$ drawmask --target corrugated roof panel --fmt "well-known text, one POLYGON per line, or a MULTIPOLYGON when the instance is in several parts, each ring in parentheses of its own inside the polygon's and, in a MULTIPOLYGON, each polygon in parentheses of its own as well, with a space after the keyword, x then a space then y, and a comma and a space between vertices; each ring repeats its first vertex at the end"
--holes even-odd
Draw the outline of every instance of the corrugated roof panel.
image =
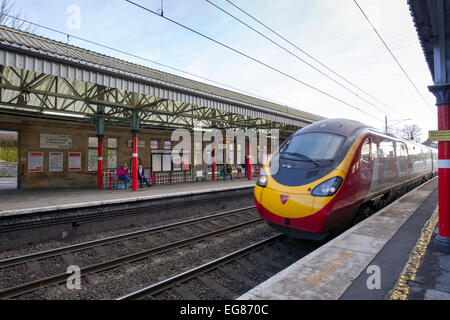
MULTIPOLYGON (((7 65, 15 67, 21 67, 40 72, 51 72, 43 70, 49 70, 59 76, 111 86, 115 83, 116 88, 129 91, 140 90, 138 86, 133 86, 141 82, 121 80, 116 77, 100 77, 102 70, 110 70, 136 78, 163 84, 173 89, 155 90, 157 97, 169 98, 168 90, 177 94, 175 99, 192 103, 190 94, 177 95, 182 90, 189 90, 194 94, 206 94, 208 98, 202 96, 194 98, 198 105, 206 105, 215 107, 215 103, 210 103, 220 99, 227 99, 236 107, 236 103, 246 105, 246 107, 235 108, 233 112, 244 114, 253 108, 262 108, 270 112, 282 112, 286 114, 286 108, 263 100, 198 82, 134 64, 106 56, 51 40, 0 26, 0 40, 21 44, 27 47, 38 48, 47 52, 41 52, 47 55, 63 55, 68 60, 91 66, 98 69, 97 73, 93 71, 86 72, 83 67, 77 68, 72 67, 65 70, 60 64, 57 68, 55 64, 45 66, 43 59, 23 60, 27 63, 17 61, 18 55, 12 54, 10 60, 1 58, 8 61, 7 65)), ((299 114, 307 118, 310 114, 291 109, 292 113, 291 117, 295 117, 299 114)), ((311 121, 322 118, 312 115, 311 121)), ((284 121, 290 118, 286 117, 279 117, 284 121)))

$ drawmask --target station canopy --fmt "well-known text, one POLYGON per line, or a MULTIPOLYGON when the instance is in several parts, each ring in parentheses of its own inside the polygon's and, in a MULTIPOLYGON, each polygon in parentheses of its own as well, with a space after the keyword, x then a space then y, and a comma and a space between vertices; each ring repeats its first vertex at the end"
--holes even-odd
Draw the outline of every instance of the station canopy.
POLYGON ((448 45, 446 38, 450 33, 450 8, 450 0, 435 0, 431 1, 415 0, 408 0, 411 13, 418 35, 421 46, 431 74, 435 83, 441 82, 446 68, 448 57, 448 45))
POLYGON ((192 129, 196 127, 224 129, 232 128, 264 130, 268 133, 273 129, 280 129, 280 136, 285 136, 313 122, 324 119, 319 116, 261 99, 157 70, 101 54, 71 45, 6 27, 0 25, 0 113, 40 118, 94 123, 97 118, 103 118, 106 126, 129 126, 132 117, 139 118, 139 128, 171 129, 182 128, 192 129))

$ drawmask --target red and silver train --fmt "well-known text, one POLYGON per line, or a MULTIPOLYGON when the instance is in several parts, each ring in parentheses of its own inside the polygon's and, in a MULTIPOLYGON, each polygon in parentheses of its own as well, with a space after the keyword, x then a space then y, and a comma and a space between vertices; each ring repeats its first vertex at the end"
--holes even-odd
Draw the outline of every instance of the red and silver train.
POLYGON ((268 221, 269 225, 291 237, 318 240, 323 240, 330 234, 351 224, 367 208, 384 204, 437 174, 437 150, 416 143, 383 133, 373 128, 356 121, 343 119, 327 119, 310 125, 298 131, 288 138, 262 169, 254 190, 254 199, 261 218, 268 221))

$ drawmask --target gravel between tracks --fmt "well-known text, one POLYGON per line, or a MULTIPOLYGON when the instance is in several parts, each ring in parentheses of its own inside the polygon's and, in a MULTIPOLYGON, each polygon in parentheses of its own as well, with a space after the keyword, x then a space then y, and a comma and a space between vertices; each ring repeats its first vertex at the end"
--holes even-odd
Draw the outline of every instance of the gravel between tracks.
POLYGON ((10 250, 0 252, 0 260, 6 259, 52 249, 84 242, 86 242, 106 238, 126 233, 133 232, 149 228, 185 221, 189 219, 197 218, 210 215, 216 213, 221 213, 219 212, 207 212, 200 214, 187 216, 181 215, 177 217, 173 214, 171 214, 164 219, 156 223, 154 223, 116 230, 107 232, 95 233, 77 237, 73 239, 68 239, 57 241, 49 241, 42 243, 33 244, 25 248, 10 250))
MULTIPOLYGON (((81 299, 113 299, 132 291, 159 281, 195 267, 225 255, 275 234, 276 233, 265 224, 258 225, 246 228, 233 233, 220 236, 178 249, 178 250, 153 256, 148 261, 143 260, 124 267, 113 269, 96 276, 95 281, 87 281, 83 279, 79 290, 76 289, 68 290, 65 284, 60 286, 43 289, 21 297, 21 299, 68 299, 72 300, 81 299)), ((164 299, 170 299, 168 296, 164 299)))

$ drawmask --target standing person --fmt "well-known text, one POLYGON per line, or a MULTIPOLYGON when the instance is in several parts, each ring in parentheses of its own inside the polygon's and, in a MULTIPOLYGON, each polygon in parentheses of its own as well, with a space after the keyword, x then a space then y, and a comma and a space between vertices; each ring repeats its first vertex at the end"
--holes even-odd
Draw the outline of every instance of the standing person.
POLYGON ((124 181, 125 183, 125 188, 127 188, 128 183, 131 183, 131 181, 129 177, 128 176, 128 171, 127 164, 125 163, 118 169, 117 174, 118 179, 124 181))
POLYGON ((138 169, 138 177, 140 185, 140 188, 144 187, 143 186, 143 182, 145 182, 148 187, 152 187, 151 186, 148 181, 144 175, 145 170, 144 169, 141 164, 139 164, 138 169))
POLYGON ((227 176, 230 175, 231 180, 233 181, 233 176, 232 174, 233 168, 231 164, 226 164, 225 167, 224 177, 224 181, 225 181, 227 176))
POLYGON ((245 176, 247 179, 248 175, 248 169, 249 161, 248 156, 245 156, 245 167, 244 165, 245 176))

